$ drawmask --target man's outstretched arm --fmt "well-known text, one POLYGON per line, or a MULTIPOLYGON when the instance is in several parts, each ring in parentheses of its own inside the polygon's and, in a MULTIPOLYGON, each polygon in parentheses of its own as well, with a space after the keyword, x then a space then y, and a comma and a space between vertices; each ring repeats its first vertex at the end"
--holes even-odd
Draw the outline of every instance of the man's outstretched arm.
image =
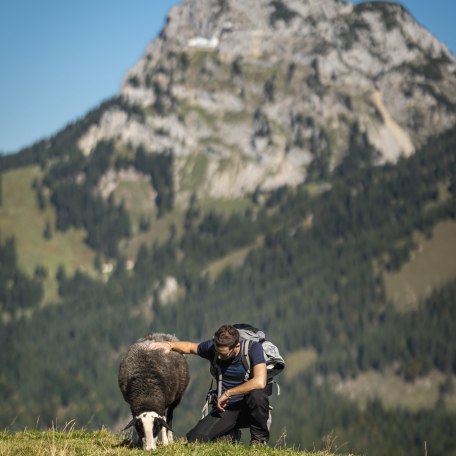
POLYGON ((151 342, 148 344, 148 348, 151 349, 163 350, 166 353, 170 351, 175 351, 182 354, 197 354, 198 344, 193 342, 185 341, 164 341, 160 342, 151 342))

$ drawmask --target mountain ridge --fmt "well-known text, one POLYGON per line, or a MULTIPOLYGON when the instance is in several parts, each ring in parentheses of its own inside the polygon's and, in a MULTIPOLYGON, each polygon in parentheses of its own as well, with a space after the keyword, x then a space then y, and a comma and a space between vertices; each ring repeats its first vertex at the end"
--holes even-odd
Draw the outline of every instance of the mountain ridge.
MULTIPOLYGON (((401 156, 409 156, 431 136, 444 131, 455 124, 456 97, 452 88, 456 82, 456 61, 447 47, 416 22, 404 6, 389 2, 369 2, 354 5, 336 0, 320 2, 312 0, 253 0, 245 3, 235 0, 209 0, 203 4, 188 0, 171 9, 165 26, 159 36, 149 44, 142 58, 127 72, 117 101, 108 101, 74 124, 78 126, 74 134, 66 135, 66 146, 80 149, 86 157, 90 156, 100 142, 112 141, 117 155, 125 155, 125 149, 142 147, 149 154, 168 152, 173 155, 173 190, 177 204, 185 206, 194 191, 202 198, 240 198, 257 190, 272 190, 283 185, 297 185, 306 181, 328 179, 357 143, 370 145, 372 163, 396 162, 401 156)), ((40 144, 44 154, 61 137, 60 133, 40 144)), ((109 196, 110 188, 101 183, 99 193, 109 196)), ((123 180, 121 174, 113 180, 123 180)))
POLYGON ((310 178, 327 178, 349 152, 351 134, 354 127, 378 153, 376 160, 394 162, 401 156, 408 156, 430 136, 450 128, 456 121, 453 108, 456 104, 456 97, 451 89, 456 81, 456 61, 448 49, 415 21, 404 7, 388 2, 365 3, 354 5, 333 0, 323 2, 288 0, 242 2, 235 0, 210 0, 210 6, 189 0, 172 8, 163 32, 147 48, 144 55, 127 74, 122 85, 121 96, 126 102, 143 112, 139 117, 117 108, 109 109, 78 139, 78 145, 87 156, 100 140, 114 139, 120 144, 145 147, 149 154, 171 149, 175 157, 174 180, 177 200, 185 202, 190 195, 183 182, 190 175, 189 157, 201 156, 207 163, 197 192, 208 197, 239 197, 258 189, 270 190, 284 185, 296 185, 310 178))

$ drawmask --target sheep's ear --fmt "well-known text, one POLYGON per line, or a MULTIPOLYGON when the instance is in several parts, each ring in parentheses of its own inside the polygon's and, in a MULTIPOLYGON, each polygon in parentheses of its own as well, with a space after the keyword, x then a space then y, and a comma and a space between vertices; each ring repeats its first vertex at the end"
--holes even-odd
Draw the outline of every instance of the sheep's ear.
POLYGON ((170 431, 172 432, 172 430, 170 426, 168 424, 163 418, 158 418, 157 420, 160 424, 160 425, 164 427, 170 431))
POLYGON ((137 418, 133 417, 129 423, 121 430, 124 431, 133 426, 134 426, 137 420, 137 418))

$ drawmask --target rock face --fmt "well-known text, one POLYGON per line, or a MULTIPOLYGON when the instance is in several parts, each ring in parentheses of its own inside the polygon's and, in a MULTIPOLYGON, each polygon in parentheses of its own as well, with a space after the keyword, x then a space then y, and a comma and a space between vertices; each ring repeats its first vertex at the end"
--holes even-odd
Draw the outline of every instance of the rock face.
POLYGON ((122 98, 133 110, 111 109, 79 139, 79 147, 88 155, 101 139, 113 139, 124 145, 141 146, 149 153, 172 149, 174 156, 174 181, 176 197, 185 201, 194 190, 207 197, 237 197, 259 188, 271 189, 284 184, 295 185, 310 177, 326 178, 348 153, 357 136, 377 151, 375 160, 393 162, 401 156, 408 156, 430 136, 451 127, 456 122, 456 60, 447 48, 416 22, 404 7, 391 3, 375 2, 355 5, 336 0, 187 0, 170 11, 167 23, 160 36, 150 44, 142 58, 126 75, 121 92, 122 98))

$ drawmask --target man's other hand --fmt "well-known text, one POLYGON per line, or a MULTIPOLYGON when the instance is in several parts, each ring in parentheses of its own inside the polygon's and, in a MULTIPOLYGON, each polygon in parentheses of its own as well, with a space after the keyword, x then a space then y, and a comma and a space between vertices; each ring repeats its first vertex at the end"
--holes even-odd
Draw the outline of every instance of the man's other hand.
POLYGON ((224 412, 227 405, 229 401, 229 397, 227 393, 225 392, 218 398, 217 403, 217 409, 222 412, 224 412))

